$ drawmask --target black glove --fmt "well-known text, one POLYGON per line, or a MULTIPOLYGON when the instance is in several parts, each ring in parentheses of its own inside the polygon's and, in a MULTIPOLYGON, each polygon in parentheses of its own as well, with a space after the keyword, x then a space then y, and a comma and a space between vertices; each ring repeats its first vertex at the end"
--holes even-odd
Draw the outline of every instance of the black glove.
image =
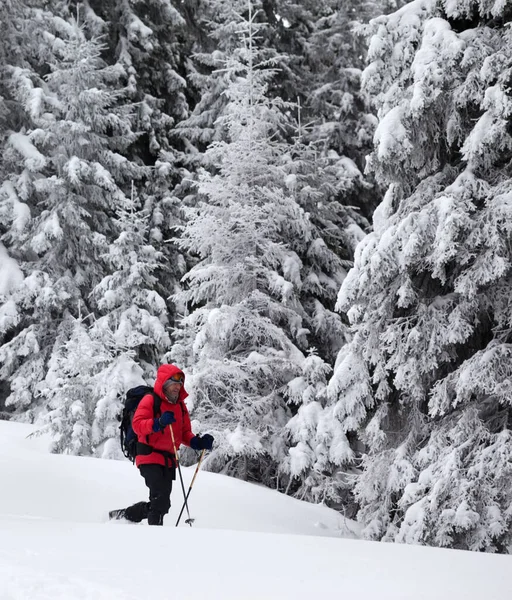
POLYGON ((214 438, 213 436, 209 434, 205 434, 201 439, 202 443, 202 449, 211 451, 213 446, 214 438))
POLYGON ((213 436, 209 434, 205 434, 204 436, 197 435, 193 437, 190 443, 190 447, 195 450, 212 450, 214 440, 213 436))
POLYGON ((170 425, 176 421, 173 411, 165 411, 158 419, 154 419, 153 431, 157 432, 163 430, 166 426, 170 425))

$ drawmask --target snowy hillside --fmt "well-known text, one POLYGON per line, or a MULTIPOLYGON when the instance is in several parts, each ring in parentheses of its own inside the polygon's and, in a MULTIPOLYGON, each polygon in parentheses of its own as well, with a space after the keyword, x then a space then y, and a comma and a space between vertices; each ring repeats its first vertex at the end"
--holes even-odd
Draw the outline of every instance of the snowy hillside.
MULTIPOLYGON (((268 599, 355 598, 365 600, 397 599, 474 600, 503 600, 512 597, 512 573, 510 557, 352 540, 354 525, 327 508, 300 502, 264 488, 206 472, 199 475, 191 497, 191 515, 197 519, 193 527, 173 527, 182 494, 178 487, 173 492, 174 505, 164 528, 105 522, 108 509, 120 507, 146 497, 143 481, 130 463, 47 454, 45 439, 26 437, 34 430, 30 426, 0 421, 0 600, 49 599, 133 600, 150 599, 268 599)), ((187 483, 193 470, 185 469, 187 483)))

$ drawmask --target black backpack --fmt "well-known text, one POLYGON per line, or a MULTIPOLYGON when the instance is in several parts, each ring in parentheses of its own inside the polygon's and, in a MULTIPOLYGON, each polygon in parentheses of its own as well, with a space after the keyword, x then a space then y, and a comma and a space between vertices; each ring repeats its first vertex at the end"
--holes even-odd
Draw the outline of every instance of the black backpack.
POLYGON ((135 412, 140 402, 145 395, 150 394, 153 396, 154 400, 153 410, 154 418, 158 418, 161 408, 161 398, 154 391, 152 387, 141 385, 128 390, 125 397, 123 411, 119 418, 121 422, 120 427, 120 440, 121 446, 124 456, 134 462, 137 455, 137 436, 134 431, 132 425, 132 420, 135 412))

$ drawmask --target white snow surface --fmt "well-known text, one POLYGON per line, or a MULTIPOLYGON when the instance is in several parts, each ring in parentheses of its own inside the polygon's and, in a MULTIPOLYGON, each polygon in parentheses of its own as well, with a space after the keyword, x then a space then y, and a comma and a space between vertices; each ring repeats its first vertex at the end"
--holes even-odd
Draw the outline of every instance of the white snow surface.
MULTIPOLYGON (((190 497, 190 511, 196 520, 192 528, 184 523, 178 528, 173 527, 181 502, 179 482, 173 492, 173 506, 163 528, 107 521, 107 511, 146 498, 146 489, 135 467, 128 462, 48 454, 48 439, 28 437, 35 429, 30 425, 0 421, 0 600, 48 599, 133 600, 181 599, 186 600, 353 598, 360 600, 478 600, 504 600, 512 597, 511 557, 350 539, 357 526, 326 507, 301 502, 260 486, 205 472, 199 474, 190 497)), ((184 472, 187 487, 194 468, 186 468, 184 472)))

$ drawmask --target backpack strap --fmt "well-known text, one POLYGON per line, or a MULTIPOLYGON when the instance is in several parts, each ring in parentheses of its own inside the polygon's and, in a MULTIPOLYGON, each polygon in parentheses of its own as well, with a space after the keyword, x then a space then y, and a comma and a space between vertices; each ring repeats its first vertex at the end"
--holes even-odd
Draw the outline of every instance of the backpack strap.
POLYGON ((160 396, 156 393, 152 391, 153 401, 153 412, 154 418, 157 418, 161 412, 161 400, 160 396))
POLYGON ((182 413, 182 419, 184 416, 185 412, 185 408, 184 401, 180 398, 179 398, 176 404, 178 404, 182 413))
MULTIPOLYGON (((152 391, 151 394, 153 398, 153 417, 154 419, 158 418, 161 412, 161 398, 156 392, 152 391)), ((146 438, 146 445, 150 446, 149 445, 149 435, 147 435, 146 438)))

